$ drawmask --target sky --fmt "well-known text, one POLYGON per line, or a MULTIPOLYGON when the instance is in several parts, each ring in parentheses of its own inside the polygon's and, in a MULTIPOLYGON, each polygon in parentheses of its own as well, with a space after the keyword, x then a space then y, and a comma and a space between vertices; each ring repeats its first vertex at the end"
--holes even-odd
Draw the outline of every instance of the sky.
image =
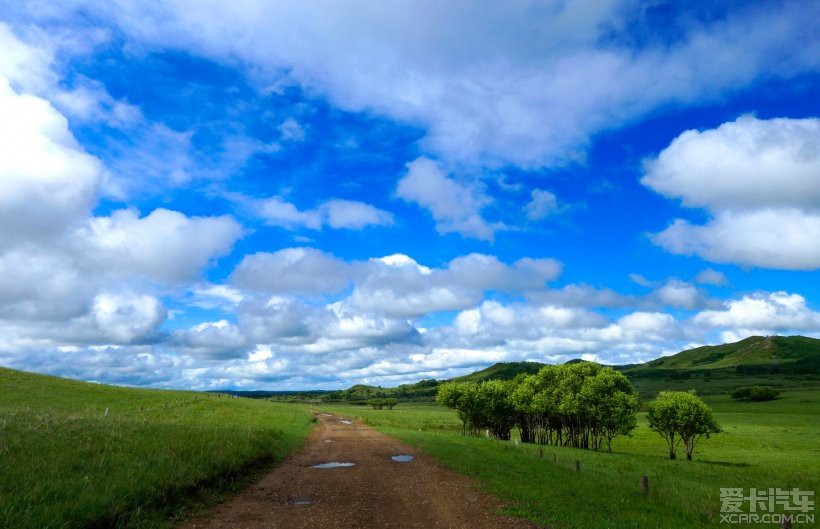
POLYGON ((502 361, 562 362, 578 357, 609 364, 639 363, 688 348, 762 335, 820 334, 820 3, 809 1, 559 1, 463 2, 135 0, 0 0, 0 366, 99 382, 165 388, 216 389, 333 389, 363 383, 383 386, 458 375, 502 361))

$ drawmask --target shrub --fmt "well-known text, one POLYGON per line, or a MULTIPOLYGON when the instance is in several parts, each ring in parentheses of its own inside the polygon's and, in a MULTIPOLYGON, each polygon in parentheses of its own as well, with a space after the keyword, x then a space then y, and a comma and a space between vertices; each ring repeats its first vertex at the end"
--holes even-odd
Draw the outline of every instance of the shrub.
POLYGON ((730 397, 735 400, 750 402, 768 401, 773 400, 781 393, 770 386, 749 386, 751 387, 740 388, 734 391, 730 397))

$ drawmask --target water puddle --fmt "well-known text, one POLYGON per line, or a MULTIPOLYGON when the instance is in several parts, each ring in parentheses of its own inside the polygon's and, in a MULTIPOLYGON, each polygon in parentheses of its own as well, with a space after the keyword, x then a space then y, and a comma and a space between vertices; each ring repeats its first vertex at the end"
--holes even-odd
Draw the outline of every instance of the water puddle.
POLYGON ((415 456, 409 455, 404 454, 402 455, 396 455, 391 457, 391 460, 398 462, 409 462, 413 461, 414 457, 415 456))
POLYGON ((319 413, 318 416, 325 417, 331 417, 334 415, 327 413, 319 413))
POLYGON ((297 499, 292 501, 292 504, 296 506, 303 506, 310 505, 312 502, 310 500, 302 499, 297 499))
POLYGON ((340 420, 339 422, 343 424, 350 425, 352 425, 352 421, 348 420, 340 420))
POLYGON ((314 465, 312 465, 312 468, 326 469, 333 468, 346 467, 350 467, 355 466, 355 463, 349 462, 329 462, 314 465))
POLYGON ((331 439, 325 439, 324 442, 327 443, 332 443, 336 441, 332 439, 331 439))

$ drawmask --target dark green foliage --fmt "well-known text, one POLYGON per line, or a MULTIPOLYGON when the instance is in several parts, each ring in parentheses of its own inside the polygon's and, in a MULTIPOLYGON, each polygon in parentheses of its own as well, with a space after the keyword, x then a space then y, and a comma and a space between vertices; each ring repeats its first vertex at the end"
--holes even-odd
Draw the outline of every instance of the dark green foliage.
POLYGON ((463 425, 462 432, 475 435, 486 427, 496 439, 509 440, 511 428, 517 424, 522 441, 601 450, 605 444, 611 450, 611 441, 616 436, 629 434, 636 426, 635 415, 639 407, 638 398, 627 378, 613 369, 588 362, 553 366, 544 366, 535 375, 520 375, 513 381, 492 381, 442 384, 439 388, 438 403, 457 410, 463 425))
POLYGON ((374 409, 382 409, 386 408, 391 410, 397 405, 397 400, 392 398, 381 398, 377 399, 371 399, 366 403, 374 409))
POLYGON ((752 402, 768 401, 776 399, 780 392, 769 386, 749 386, 751 387, 740 388, 734 391, 731 396, 733 400, 752 402))

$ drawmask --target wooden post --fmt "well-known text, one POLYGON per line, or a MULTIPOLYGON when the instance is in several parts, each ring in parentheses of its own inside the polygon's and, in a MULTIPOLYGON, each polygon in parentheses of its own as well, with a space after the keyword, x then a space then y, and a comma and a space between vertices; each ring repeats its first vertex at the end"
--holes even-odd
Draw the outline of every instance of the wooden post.
POLYGON ((781 523, 780 528, 781 529, 792 529, 792 524, 790 519, 784 516, 781 523))
POLYGON ((109 409, 107 408, 106 407, 104 414, 105 417, 107 417, 109 413, 109 409))
POLYGON ((581 464, 580 460, 575 459, 575 467, 576 471, 580 472, 581 468, 581 464))
POLYGON ((544 452, 543 448, 539 448, 539 456, 540 458, 544 458, 544 452))
POLYGON ((649 492, 649 482, 648 477, 647 475, 643 475, 641 481, 641 489, 642 493, 644 496, 648 496, 649 492))

